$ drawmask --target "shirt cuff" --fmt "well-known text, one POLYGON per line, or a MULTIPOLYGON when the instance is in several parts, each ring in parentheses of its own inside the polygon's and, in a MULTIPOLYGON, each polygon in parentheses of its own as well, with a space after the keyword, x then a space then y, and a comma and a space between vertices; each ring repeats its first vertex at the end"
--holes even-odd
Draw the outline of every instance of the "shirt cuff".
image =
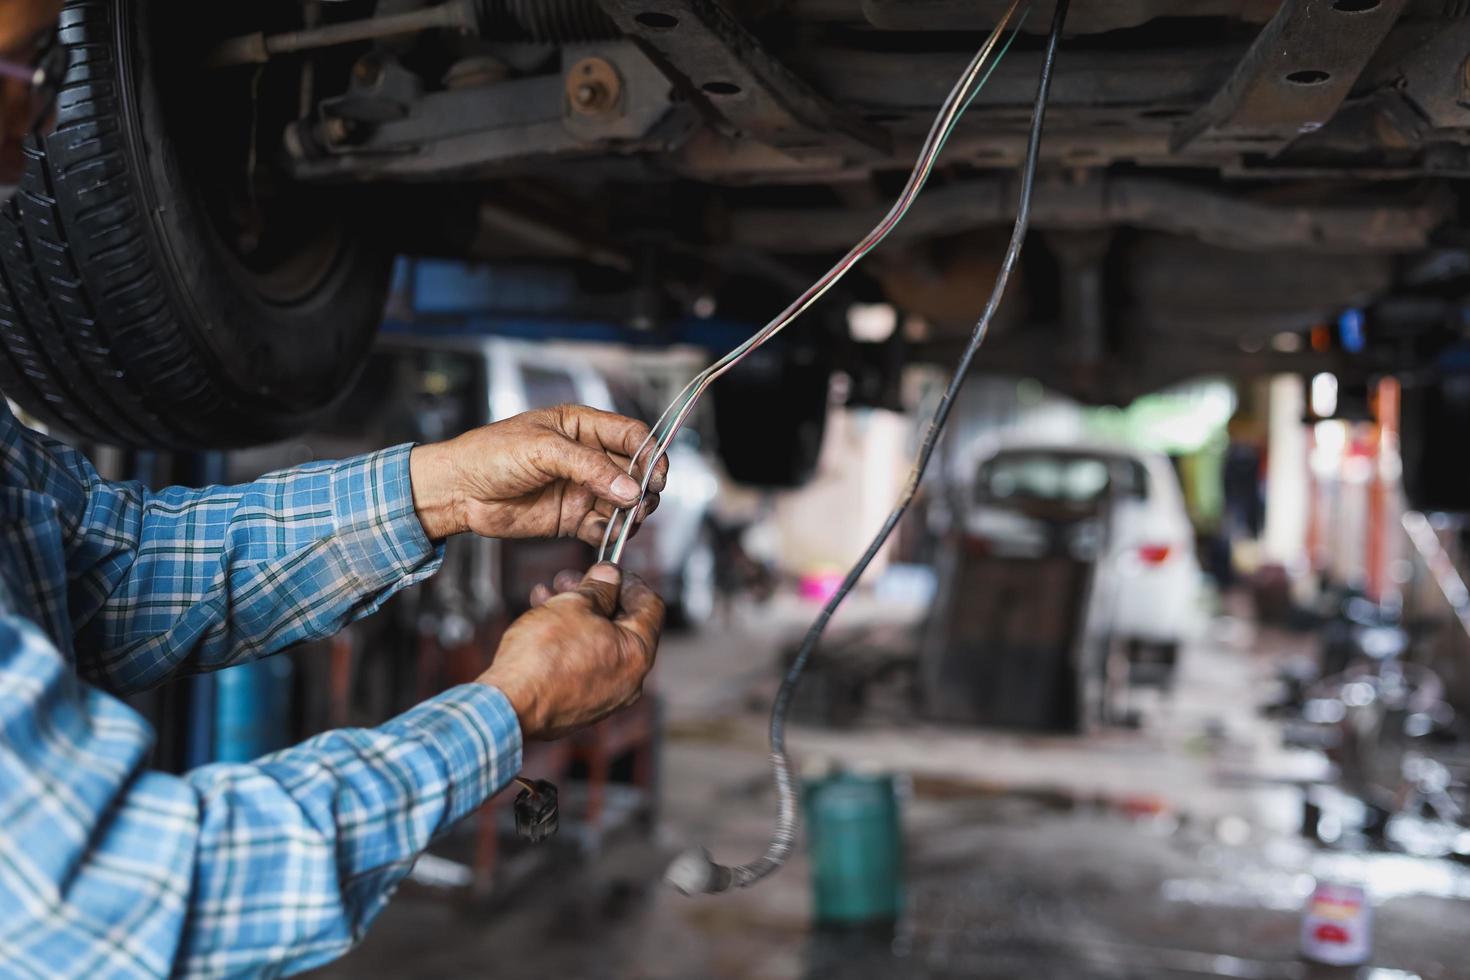
POLYGON ((506 785, 521 770, 523 741, 518 719, 507 697, 500 690, 485 684, 471 683, 454 687, 426 701, 382 726, 382 730, 412 738, 430 749, 439 760, 447 781, 448 804, 444 828, 469 814, 506 785))
POLYGON ((332 508, 337 540, 349 569, 369 589, 420 580, 437 570, 443 559, 443 544, 436 546, 428 539, 413 504, 409 456, 414 444, 406 444, 341 462, 334 468, 331 480, 332 508))

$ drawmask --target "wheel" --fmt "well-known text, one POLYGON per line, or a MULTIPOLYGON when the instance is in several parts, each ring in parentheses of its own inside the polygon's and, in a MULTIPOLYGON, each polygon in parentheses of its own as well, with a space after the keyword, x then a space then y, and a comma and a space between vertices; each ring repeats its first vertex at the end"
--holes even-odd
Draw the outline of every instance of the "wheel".
POLYGON ((371 343, 383 305, 391 258, 348 220, 341 196, 295 187, 273 172, 280 117, 298 111, 300 72, 207 72, 197 63, 209 40, 248 24, 251 31, 274 26, 275 5, 191 5, 173 0, 69 0, 60 18, 59 41, 69 56, 53 133, 28 147, 19 190, 0 212, 0 389, 32 413, 77 435, 115 444, 176 448, 233 447, 279 438, 302 428, 348 386, 371 343))
POLYGON ((683 629, 697 629, 706 625, 713 619, 718 599, 718 550, 713 530, 707 524, 702 526, 680 570, 677 586, 678 590, 669 605, 668 618, 672 626, 683 629))
POLYGON ((1180 646, 1177 641, 1135 639, 1128 640, 1127 655, 1123 658, 1122 671, 1125 678, 1124 686, 1153 687, 1168 694, 1172 687, 1180 646))
POLYGON ((1158 684, 1161 691, 1167 695, 1172 693, 1178 672, 1179 657, 1181 645, 1178 640, 1160 642, 1158 649, 1160 672, 1158 684))
POLYGON ((780 349, 760 348, 713 386, 715 427, 720 457, 732 480, 759 487, 792 488, 803 485, 815 474, 825 430, 831 369, 811 347, 801 346, 780 349))

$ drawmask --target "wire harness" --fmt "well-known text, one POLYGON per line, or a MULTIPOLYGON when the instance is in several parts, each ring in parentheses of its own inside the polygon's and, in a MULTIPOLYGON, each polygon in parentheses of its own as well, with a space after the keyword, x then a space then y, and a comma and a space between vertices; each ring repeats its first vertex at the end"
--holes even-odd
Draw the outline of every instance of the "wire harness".
POLYGON ((628 473, 635 476, 639 461, 652 446, 643 471, 639 503, 628 509, 615 511, 605 529, 597 560, 619 562, 634 523, 632 517, 645 496, 657 460, 664 455, 697 403, 712 383, 802 315, 884 239, 908 212, 930 177, 937 160, 961 116, 984 85, 1013 42, 1030 8, 1029 4, 995 60, 986 65, 1006 27, 1022 1, 1014 0, 948 95, 927 136, 906 185, 884 218, 850 251, 790 305, 754 335, 692 379, 664 411, 630 461, 628 473))
MULTIPOLYGON (((1056 54, 1069 2, 1057 0, 1033 107, 1015 225, 992 292, 928 425, 901 495, 876 535, 813 622, 787 672, 773 704, 770 724, 771 764, 778 797, 777 822, 765 853, 749 864, 730 866, 717 864, 704 849, 689 850, 677 857, 666 872, 666 881, 687 895, 715 893, 756 883, 783 866, 794 845, 798 820, 797 790, 786 748, 786 722, 795 688, 828 623, 896 527, 913 500, 971 364, 984 341, 1013 272, 1027 232, 1043 128, 1056 54)), ((965 92, 1006 21, 1002 21, 950 98, 930 134, 940 133, 939 148, 973 94, 965 92)), ((696 377, 695 398, 722 370, 696 377)), ((890 214, 893 224, 908 209, 903 196, 890 214)), ((860 257, 862 244, 833 270, 845 272, 855 253, 860 257)), ((674 418, 686 416, 693 399, 687 399, 674 418)), ((891 229, 892 223, 874 230, 880 237, 891 229)), ((916 176, 925 168, 922 154, 916 176)), ((800 300, 790 309, 805 309, 800 300)), ((715 367, 740 352, 739 348, 715 367)))

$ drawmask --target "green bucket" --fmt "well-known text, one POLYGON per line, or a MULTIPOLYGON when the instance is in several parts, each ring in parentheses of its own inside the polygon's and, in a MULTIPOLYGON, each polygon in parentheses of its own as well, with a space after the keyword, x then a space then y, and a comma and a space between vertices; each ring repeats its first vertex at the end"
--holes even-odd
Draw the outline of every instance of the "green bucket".
POLYGON ((841 771, 806 784, 804 795, 812 873, 814 918, 818 925, 847 927, 893 923, 901 914, 903 898, 903 846, 900 810, 894 779, 888 775, 860 775, 841 771))

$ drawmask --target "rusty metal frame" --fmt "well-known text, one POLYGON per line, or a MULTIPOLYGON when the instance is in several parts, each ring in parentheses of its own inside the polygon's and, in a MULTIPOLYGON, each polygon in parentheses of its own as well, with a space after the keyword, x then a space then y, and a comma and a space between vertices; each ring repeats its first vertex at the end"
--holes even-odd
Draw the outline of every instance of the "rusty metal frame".
MULTIPOLYGON (((1442 187, 1434 192, 1343 203, 1328 201, 1291 204, 1255 199, 1223 190, 1153 177, 1109 176, 1081 182, 1052 181, 1037 187, 1032 223, 1037 228, 1077 230, 1125 225, 1178 234, 1230 248, 1323 248, 1351 252, 1410 252, 1428 245, 1432 232, 1453 218, 1456 199, 1442 187)), ((730 217, 730 238, 742 245, 788 253, 827 251, 855 238, 878 211, 852 208, 745 208, 730 217)), ((981 178, 932 189, 917 202, 904 224, 895 229, 890 241, 909 241, 1006 223, 1013 213, 1016 188, 1009 179, 981 178)))
POLYGON ((810 155, 830 156, 835 151, 861 159, 886 157, 890 144, 887 131, 846 112, 807 85, 772 55, 725 7, 710 0, 598 0, 604 10, 627 35, 637 39, 664 69, 680 82, 686 94, 728 122, 727 135, 752 137, 795 157, 810 155))
POLYGON ((689 136, 699 122, 691 107, 673 101, 663 72, 630 40, 563 45, 563 73, 509 79, 490 85, 453 89, 417 95, 399 118, 366 127, 364 137, 333 142, 297 135, 291 168, 297 180, 330 180, 357 177, 428 180, 476 174, 492 167, 522 164, 529 160, 641 149, 670 149, 689 136), (597 112, 586 112, 568 97, 568 72, 590 61, 601 62, 617 84, 610 103, 597 112))
POLYGON ((1323 127, 1339 109, 1406 4, 1406 0, 1362 0, 1285 0, 1273 18, 1264 26, 1230 78, 1207 104, 1180 124, 1171 143, 1176 151, 1205 144, 1224 152, 1274 154, 1299 137, 1323 127))

